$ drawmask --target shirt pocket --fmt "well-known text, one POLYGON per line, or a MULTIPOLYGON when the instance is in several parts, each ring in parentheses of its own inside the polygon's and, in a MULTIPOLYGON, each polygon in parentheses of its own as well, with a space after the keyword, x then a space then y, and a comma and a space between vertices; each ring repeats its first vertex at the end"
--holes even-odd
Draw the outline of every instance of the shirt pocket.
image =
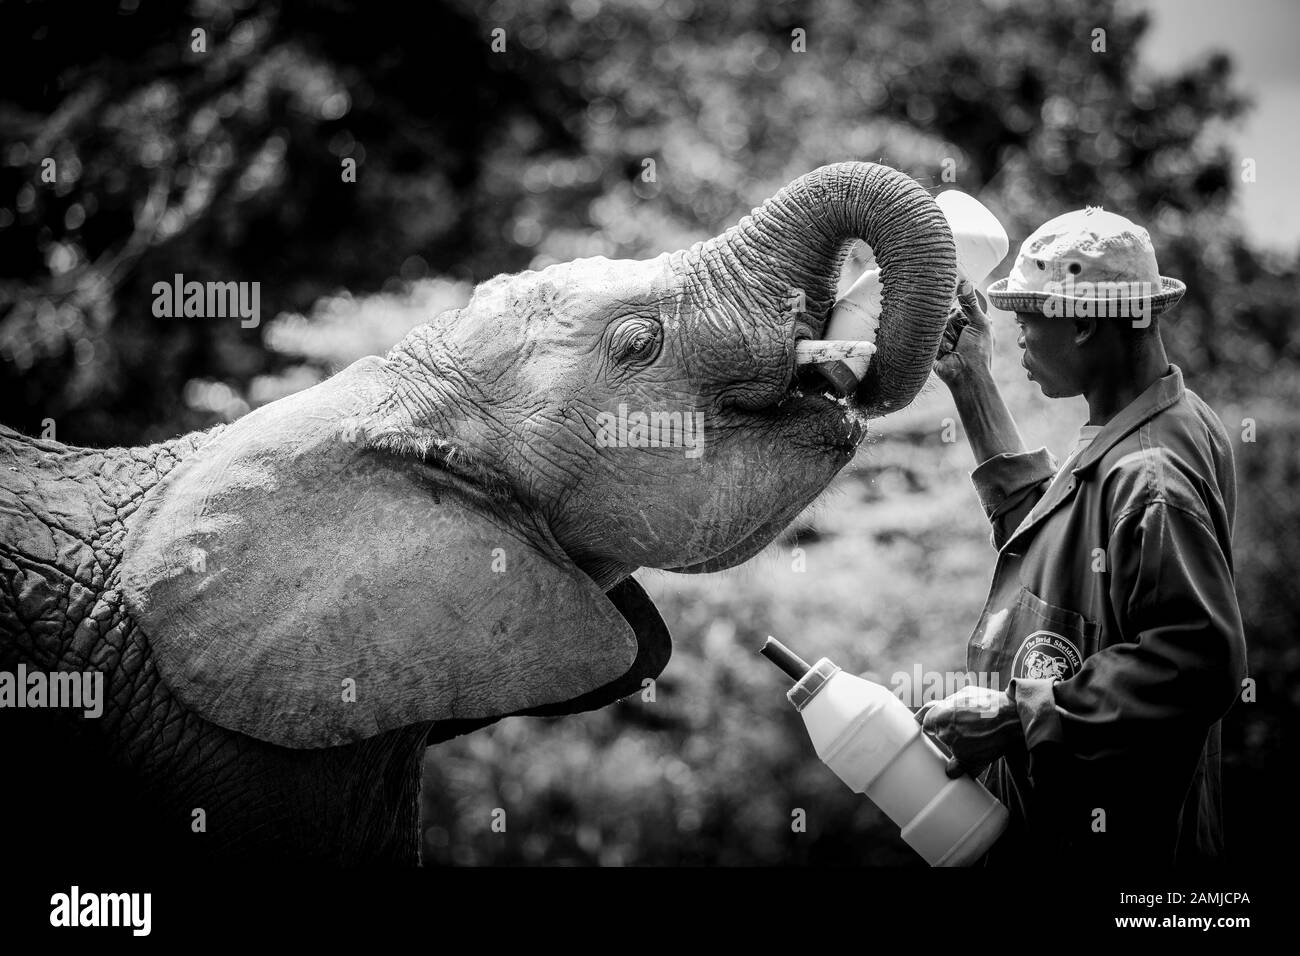
POLYGON ((987 628, 973 647, 985 671, 998 674, 1003 684, 1017 678, 1068 680, 1079 672, 1085 659, 1099 648, 1099 626, 1077 612, 1045 602, 1022 585, 996 628, 987 628))

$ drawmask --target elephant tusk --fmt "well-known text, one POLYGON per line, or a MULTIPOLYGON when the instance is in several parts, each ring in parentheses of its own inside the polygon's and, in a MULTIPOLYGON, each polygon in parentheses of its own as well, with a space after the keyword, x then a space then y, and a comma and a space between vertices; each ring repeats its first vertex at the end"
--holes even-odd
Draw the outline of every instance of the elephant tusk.
POLYGON ((813 365, 852 359, 867 360, 876 352, 876 346, 873 342, 858 340, 802 340, 795 343, 795 366, 813 365))

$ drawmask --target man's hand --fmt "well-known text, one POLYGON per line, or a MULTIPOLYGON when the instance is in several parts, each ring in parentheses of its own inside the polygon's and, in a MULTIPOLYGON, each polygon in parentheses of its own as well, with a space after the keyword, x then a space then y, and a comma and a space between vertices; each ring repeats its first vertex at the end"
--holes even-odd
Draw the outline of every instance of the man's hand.
POLYGON ((988 319, 977 301, 975 292, 968 280, 962 280, 957 291, 961 310, 951 321, 944 337, 944 343, 934 364, 934 372, 949 388, 977 465, 1003 454, 1018 454, 1027 450, 992 375, 993 336, 988 319))
POLYGON ((958 286, 958 301, 962 311, 955 312, 951 318, 933 368, 934 372, 950 389, 955 387, 964 375, 972 371, 990 371, 992 363, 993 348, 992 331, 987 317, 980 307, 973 286, 964 278, 958 286))
POLYGON ((925 732, 931 734, 952 752, 946 770, 948 777, 957 777, 965 773, 976 775, 1018 742, 1023 747, 1023 731, 1016 707, 1006 693, 969 684, 944 700, 928 702, 917 711, 916 718, 925 732))

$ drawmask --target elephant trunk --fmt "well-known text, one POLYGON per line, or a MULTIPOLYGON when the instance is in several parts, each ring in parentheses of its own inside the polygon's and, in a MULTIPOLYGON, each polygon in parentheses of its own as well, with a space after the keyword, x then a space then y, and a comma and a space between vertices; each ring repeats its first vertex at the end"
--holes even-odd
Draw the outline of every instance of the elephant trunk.
POLYGON ((739 269, 746 292, 773 307, 788 320, 788 339, 819 337, 834 303, 839 272, 853 239, 862 240, 872 248, 881 271, 883 304, 874 357, 855 394, 856 403, 869 414, 879 415, 907 406, 927 380, 949 313, 957 281, 954 240, 943 213, 926 190, 909 177, 891 168, 869 163, 847 162, 821 167, 793 181, 731 229, 691 251, 704 262, 720 256, 739 269))

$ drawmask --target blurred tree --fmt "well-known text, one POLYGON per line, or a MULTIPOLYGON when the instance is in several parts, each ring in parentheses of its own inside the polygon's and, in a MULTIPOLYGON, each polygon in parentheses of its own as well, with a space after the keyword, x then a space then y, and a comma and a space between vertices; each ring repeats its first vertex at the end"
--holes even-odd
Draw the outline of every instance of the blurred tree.
POLYGON ((284 365, 257 330, 226 322, 161 319, 152 316, 152 283, 171 278, 261 281, 263 314, 306 312, 321 296, 438 274, 462 280, 588 254, 647 255, 709 235, 795 175, 819 163, 847 157, 882 159, 941 189, 949 182, 981 195, 1020 235, 1056 210, 1101 202, 1150 224, 1170 268, 1191 284, 1183 312, 1185 361, 1199 367, 1296 355, 1278 296, 1296 277, 1295 261, 1264 270, 1226 217, 1236 164, 1218 129, 1244 108, 1222 56, 1173 77, 1146 77, 1137 62, 1146 16, 1118 4, 970 3, 805 3, 555 0, 432 4, 408 30, 409 8, 388 2, 366 4, 364 26, 346 4, 194 2, 188 8, 124 2, 60 17, 56 3, 7 4, 0 60, 0 355, 8 420, 30 430, 51 416, 69 441, 136 442, 211 423, 244 409, 252 379, 284 365), (190 380, 221 383, 226 404, 176 402, 190 380), (343 160, 357 161, 357 183, 343 182, 343 160), (492 30, 502 29, 505 52, 492 52, 492 30), (205 52, 194 51, 194 30, 204 30, 205 52))
MULTIPOLYGON (((8 423, 30 430, 52 416, 64 440, 98 444, 149 440, 218 421, 220 409, 187 407, 176 401, 191 378, 229 383, 235 395, 278 359, 264 347, 261 329, 243 329, 237 320, 158 319, 152 315, 152 285, 182 272, 188 280, 260 281, 263 313, 304 308, 336 288, 375 289, 391 276, 420 277, 434 261, 440 271, 468 276, 521 267, 526 261, 484 212, 483 170, 488 155, 572 146, 575 137, 557 117, 579 115, 581 105, 545 62, 518 47, 497 58, 488 48, 486 32, 470 14, 446 5, 428 8, 420 32, 360 28, 353 10, 344 4, 195 2, 187 6, 124 1, 119 5, 64 10, 56 3, 5 4, 0 44, 0 360, 5 368, 0 398, 8 423), (356 160, 356 183, 343 181, 342 160, 356 160), (196 52, 194 30, 204 30, 204 52, 196 52), (52 183, 41 176, 53 159, 52 183)), ((403 3, 367 2, 366 23, 397 24, 408 15, 403 3)))

